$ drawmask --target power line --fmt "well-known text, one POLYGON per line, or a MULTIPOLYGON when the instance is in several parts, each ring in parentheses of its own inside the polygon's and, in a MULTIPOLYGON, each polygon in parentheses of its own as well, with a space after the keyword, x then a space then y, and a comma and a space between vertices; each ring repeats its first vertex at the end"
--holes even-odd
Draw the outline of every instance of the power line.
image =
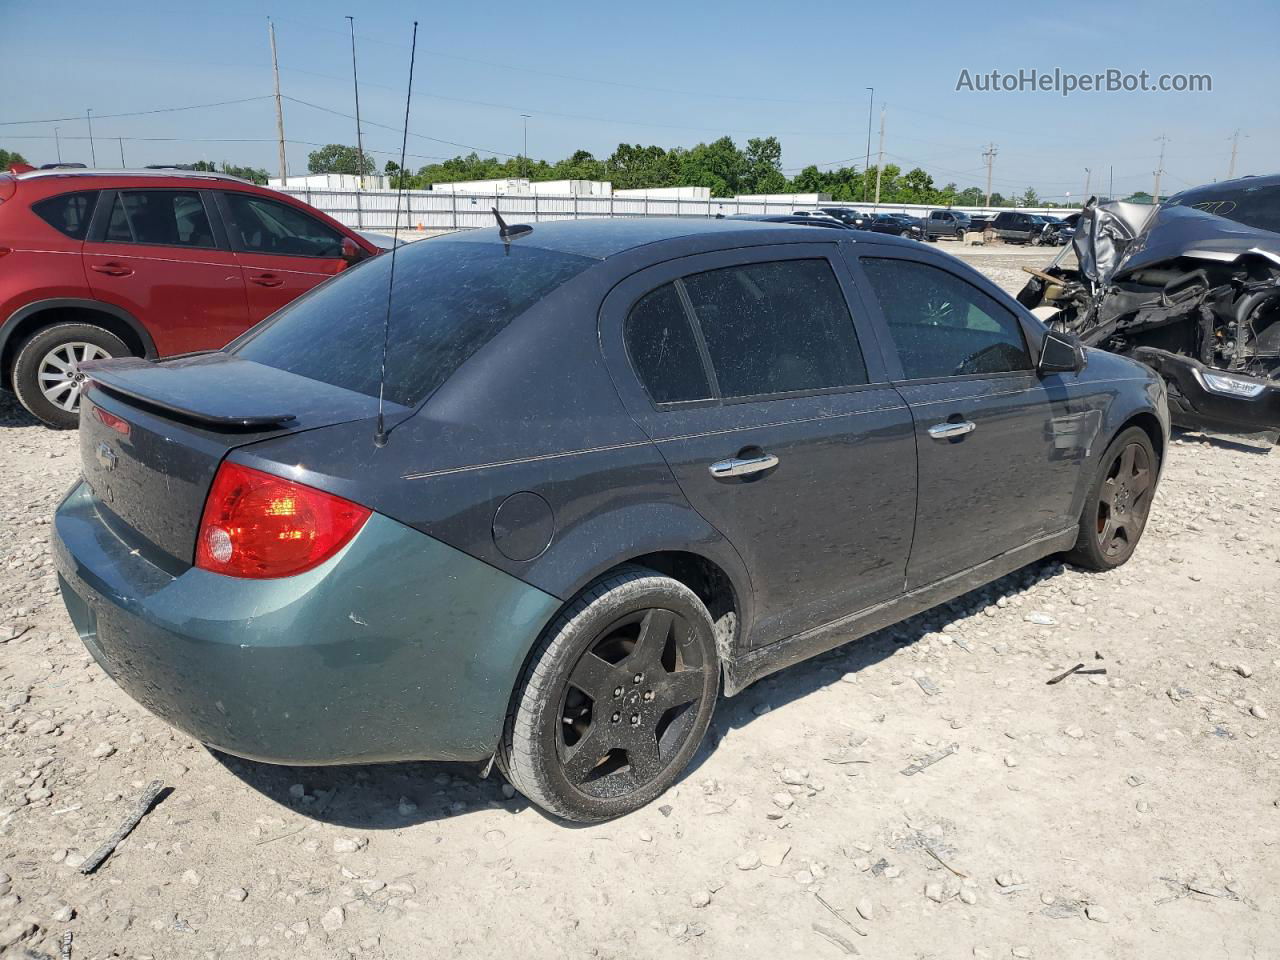
MULTIPOLYGON (((201 104, 196 104, 110 114, 96 114, 96 118, 100 120, 159 114, 209 108, 271 99, 270 95, 259 96, 201 104)), ((0 125, 10 126, 75 121, 84 119, 82 115, 77 116, 14 121, 0 121, 0 125)))
MULTIPOLYGON (((443 139, 408 131, 408 135, 447 145, 482 153, 487 153, 512 158, 516 155, 501 151, 443 139)), ((351 120, 355 119, 352 115, 346 114, 340 111, 294 97, 285 95, 283 99, 351 120)), ((365 126, 374 126, 400 133, 403 129, 369 120, 363 120, 365 126)))

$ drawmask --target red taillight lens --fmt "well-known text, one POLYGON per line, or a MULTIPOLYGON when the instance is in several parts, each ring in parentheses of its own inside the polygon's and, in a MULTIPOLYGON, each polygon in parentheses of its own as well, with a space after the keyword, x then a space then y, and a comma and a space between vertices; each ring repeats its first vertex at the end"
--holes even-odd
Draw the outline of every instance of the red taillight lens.
POLYGON ((102 409, 96 406, 92 408, 94 416, 107 427, 115 431, 126 438, 130 436, 131 431, 131 427, 129 423, 121 418, 102 409))
POLYGON ((372 512, 367 508, 319 490, 274 475, 225 461, 216 475, 204 509, 197 540, 195 566, 208 571, 243 578, 274 578, 302 573, 329 558, 357 533, 372 512))

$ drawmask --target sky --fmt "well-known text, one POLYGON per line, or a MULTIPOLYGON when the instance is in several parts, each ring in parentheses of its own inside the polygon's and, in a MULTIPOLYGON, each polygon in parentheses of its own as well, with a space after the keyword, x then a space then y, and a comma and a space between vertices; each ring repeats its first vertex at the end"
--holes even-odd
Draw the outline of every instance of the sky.
POLYGON ((885 161, 929 171, 937 185, 985 186, 984 148, 994 142, 993 188, 1007 195, 1033 186, 1043 199, 1079 198, 1088 181, 1092 193, 1151 191, 1164 135, 1163 193, 1227 177, 1234 132, 1240 131, 1236 175, 1274 173, 1280 145, 1280 60, 1274 51, 1275 1, 1225 5, 1077 3, 891 4, 737 2, 590 5, 564 2, 467 4, 279 2, 61 4, 0 0, 0 145, 38 163, 56 160, 55 127, 64 160, 91 162, 84 111, 91 108, 98 166, 128 166, 208 160, 277 169, 268 15, 276 25, 290 173, 305 172, 307 155, 318 144, 355 141, 348 14, 354 15, 365 147, 381 165, 399 154, 412 20, 420 19, 408 148, 411 167, 472 150, 508 156, 522 152, 523 114, 528 114, 528 152, 554 162, 581 147, 604 159, 621 142, 689 146, 727 134, 741 145, 750 137, 776 135, 783 145, 783 169, 864 163, 871 106, 873 163, 881 106, 886 114, 885 161), (956 89, 960 75, 1056 69, 1081 74, 1108 70, 1211 75, 1211 92, 986 92, 956 89), (213 103, 219 105, 125 117, 116 114, 213 103))

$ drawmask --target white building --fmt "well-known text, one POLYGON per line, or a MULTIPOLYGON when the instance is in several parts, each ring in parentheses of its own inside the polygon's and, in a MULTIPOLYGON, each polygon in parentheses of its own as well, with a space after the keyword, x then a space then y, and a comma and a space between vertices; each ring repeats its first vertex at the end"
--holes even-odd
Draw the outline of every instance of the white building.
POLYGON ((627 198, 699 201, 705 202, 711 199, 710 188, 702 186, 674 186, 669 187, 623 189, 613 191, 613 196, 620 198, 627 198))
POLYGON ((269 178, 268 186, 274 188, 287 187, 293 189, 352 191, 361 189, 361 179, 365 190, 390 190, 389 178, 381 175, 369 175, 362 178, 357 175, 343 174, 306 174, 288 176, 286 181, 279 178, 269 178))
POLYGON ((605 181, 573 180, 534 181, 524 178, 499 179, 437 183, 431 185, 431 192, 456 195, 474 194, 504 196, 545 196, 608 197, 612 195, 612 183, 605 181))
POLYGON ((783 194, 737 195, 734 200, 761 202, 769 204, 791 204, 799 206, 831 202, 831 194, 821 193, 791 193, 783 194))

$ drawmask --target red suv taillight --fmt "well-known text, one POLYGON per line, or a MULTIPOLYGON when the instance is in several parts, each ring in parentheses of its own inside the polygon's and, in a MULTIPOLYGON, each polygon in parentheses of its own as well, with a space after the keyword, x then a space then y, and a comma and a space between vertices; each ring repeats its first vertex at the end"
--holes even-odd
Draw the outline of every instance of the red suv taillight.
POLYGON ((283 577, 307 571, 329 558, 357 533, 372 512, 367 508, 328 493, 286 479, 234 463, 224 462, 217 472, 204 508, 197 540, 195 564, 198 568, 229 576, 258 579, 283 577))

